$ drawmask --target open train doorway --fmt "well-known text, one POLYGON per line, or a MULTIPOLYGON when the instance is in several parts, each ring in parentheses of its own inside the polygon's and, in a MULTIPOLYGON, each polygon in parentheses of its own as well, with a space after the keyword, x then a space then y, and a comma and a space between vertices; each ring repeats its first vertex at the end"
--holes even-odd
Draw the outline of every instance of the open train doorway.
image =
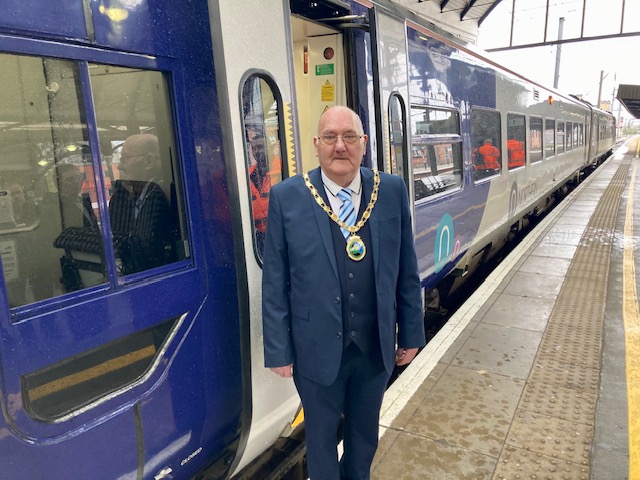
POLYGON ((307 171, 317 166, 312 139, 316 134, 317 121, 321 114, 328 108, 335 105, 347 105, 344 41, 342 33, 325 25, 297 16, 291 16, 292 32, 295 88, 297 101, 297 118, 299 127, 302 171, 307 171))

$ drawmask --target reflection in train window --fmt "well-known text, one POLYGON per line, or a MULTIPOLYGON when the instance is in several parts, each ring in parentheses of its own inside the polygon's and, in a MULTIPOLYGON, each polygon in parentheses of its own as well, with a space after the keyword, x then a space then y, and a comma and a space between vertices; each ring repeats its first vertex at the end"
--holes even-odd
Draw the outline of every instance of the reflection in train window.
POLYGON ((541 117, 531 116, 529 125, 530 139, 530 147, 529 156, 531 164, 543 160, 543 122, 541 117))
POLYGON ((95 187, 86 120, 77 65, 71 62, 46 58, 0 54, 0 72, 3 80, 0 84, 0 190, 0 248, 3 272, 10 307, 17 307, 106 282, 104 255, 99 213, 95 207, 95 187), (86 254, 75 259, 70 255, 74 244, 81 241, 89 245, 86 254), (78 267, 86 262, 93 268, 83 271, 78 267))
POLYGON ((399 95, 395 94, 389 98, 389 131, 390 159, 391 163, 390 168, 390 172, 404 178, 407 167, 407 158, 405 146, 405 109, 402 99, 399 95))
POLYGON ((416 200, 442 192, 458 188, 462 185, 462 140, 460 134, 460 124, 458 112, 453 111, 412 106, 411 111, 412 144, 411 149, 412 167, 414 183, 414 196, 416 200))
POLYGON ((572 122, 566 122, 565 126, 566 130, 566 150, 568 151, 572 149, 573 147, 573 141, 572 143, 573 138, 572 136, 573 126, 572 122))
POLYGON ((280 147, 281 101, 276 96, 276 90, 270 85, 266 79, 258 76, 253 76, 248 78, 244 84, 242 94, 242 108, 245 133, 245 151, 247 171, 247 178, 250 195, 255 245, 257 256, 261 261, 264 250, 264 235, 266 231, 269 195, 272 186, 283 179, 283 165, 280 147))
POLYGON ((105 196, 107 201, 118 275, 122 276, 154 268, 187 258, 189 254, 188 240, 181 186, 169 99, 169 89, 162 72, 92 64, 89 68, 99 136, 105 183, 105 196))
POLYGON ((13 308, 106 283, 109 269, 116 267, 118 276, 135 273, 189 257, 186 227, 167 85, 161 72, 97 65, 88 65, 100 148, 90 141, 80 79, 80 68, 77 63, 54 59, 0 54, 0 72, 4 81, 0 85, 0 194, 0 252, 9 305, 13 308), (108 231, 112 231, 114 259, 107 260, 103 241, 108 231), (98 206, 107 201, 108 212, 98 206), (101 165, 101 171, 94 171, 94 165, 101 165), (104 185, 104 191, 97 191, 97 185, 104 185))
POLYGON ((557 120, 556 128, 556 153, 559 154, 564 153, 565 147, 565 125, 564 121, 557 120))
POLYGON ((548 159, 555 155, 555 120, 547 118, 545 121, 545 157, 548 159))
POLYGON ((510 170, 526 166, 525 165, 526 155, 526 150, 525 145, 526 141, 525 122, 525 116, 516 114, 507 114, 507 153, 508 169, 510 170))
POLYGON ((502 144, 501 140, 500 125, 501 124, 500 113, 496 111, 474 108, 471 113, 472 153, 473 175, 474 181, 481 180, 492 176, 499 175, 501 171, 502 159, 500 148, 502 144))

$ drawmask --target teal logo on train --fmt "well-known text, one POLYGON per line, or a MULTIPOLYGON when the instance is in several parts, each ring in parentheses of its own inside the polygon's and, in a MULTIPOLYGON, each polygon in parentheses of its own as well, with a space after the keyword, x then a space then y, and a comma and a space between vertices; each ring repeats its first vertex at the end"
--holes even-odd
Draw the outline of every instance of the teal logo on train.
POLYGON ((454 251, 457 239, 455 237, 454 226, 452 217, 448 214, 444 214, 441 218, 436 233, 434 251, 434 268, 436 273, 440 272, 451 258, 454 251))

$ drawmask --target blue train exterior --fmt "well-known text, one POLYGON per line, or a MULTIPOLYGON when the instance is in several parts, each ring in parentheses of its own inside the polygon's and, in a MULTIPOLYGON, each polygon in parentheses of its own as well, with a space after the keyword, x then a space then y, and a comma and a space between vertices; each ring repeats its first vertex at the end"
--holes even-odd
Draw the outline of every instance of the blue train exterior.
POLYGON ((0 13, 0 244, 3 275, 0 284, 0 477, 30 478, 191 478, 205 471, 208 478, 224 478, 240 470, 293 429, 300 404, 293 385, 263 369, 260 309, 262 250, 269 185, 316 166, 311 140, 319 114, 330 105, 347 104, 361 113, 369 139, 366 165, 404 177, 411 195, 418 255, 425 300, 433 305, 499 249, 509 234, 545 208, 558 190, 601 161, 613 144, 613 116, 530 81, 493 63, 458 36, 387 1, 335 1, 263 0, 259 2, 151 0, 5 0, 0 13), (157 163, 145 163, 145 187, 133 173, 125 140, 141 135, 158 143, 157 163), (122 227, 115 199, 129 191, 132 222, 143 217, 155 193, 159 207, 149 214, 147 225, 122 227), (484 146, 487 139, 500 152, 497 170, 484 146), (159 238, 167 239, 154 254, 150 251, 159 238), (269 180, 254 181, 258 170, 269 180), (66 191, 76 179, 77 191, 66 191))

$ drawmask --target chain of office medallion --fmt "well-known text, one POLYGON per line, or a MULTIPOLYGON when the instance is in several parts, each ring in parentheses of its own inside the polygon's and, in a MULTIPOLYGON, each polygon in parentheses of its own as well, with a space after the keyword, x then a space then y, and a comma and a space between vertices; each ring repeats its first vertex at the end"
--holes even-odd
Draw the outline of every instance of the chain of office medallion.
POLYGON ((360 220, 353 226, 349 226, 340 219, 324 201, 313 184, 310 181, 308 173, 304 173, 303 176, 306 186, 310 191, 316 202, 327 214, 330 218, 342 228, 353 234, 357 233, 365 224, 369 218, 377 200, 380 180, 379 172, 374 170, 374 185, 370 200, 360 220))

